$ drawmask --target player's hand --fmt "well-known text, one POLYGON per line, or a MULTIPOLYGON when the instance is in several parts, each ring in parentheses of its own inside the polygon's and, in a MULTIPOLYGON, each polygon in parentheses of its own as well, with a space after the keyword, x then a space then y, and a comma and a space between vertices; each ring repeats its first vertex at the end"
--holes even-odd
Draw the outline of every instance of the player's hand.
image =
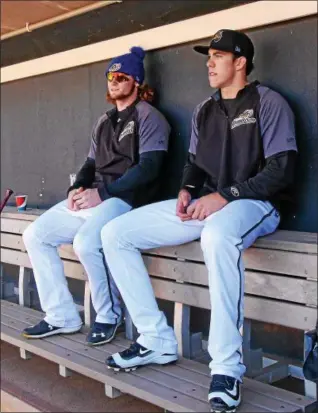
POLYGON ((182 221, 186 221, 192 219, 187 213, 187 209, 191 201, 191 197, 190 193, 187 190, 183 189, 179 192, 176 208, 176 214, 182 221))
POLYGON ((223 207, 229 202, 218 193, 214 193, 202 197, 197 200, 190 205, 187 209, 187 214, 193 219, 197 219, 201 221, 205 219, 205 218, 223 208, 223 207))
POLYGON ((76 207, 75 209, 73 197, 78 193, 83 191, 84 189, 82 187, 78 189, 74 189, 69 192, 67 200, 67 208, 74 211, 79 209, 76 207))
POLYGON ((79 209, 85 209, 94 207, 102 203, 102 201, 99 195, 97 187, 92 189, 87 189, 77 194, 75 194, 73 198, 74 206, 78 208, 79 209))

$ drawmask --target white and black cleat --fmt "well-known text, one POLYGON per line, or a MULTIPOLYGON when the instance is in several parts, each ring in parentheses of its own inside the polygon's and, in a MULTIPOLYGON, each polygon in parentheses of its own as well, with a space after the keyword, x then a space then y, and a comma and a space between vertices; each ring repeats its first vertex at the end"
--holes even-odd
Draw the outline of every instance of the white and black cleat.
POLYGON ((241 400, 240 381, 232 377, 224 375, 219 375, 215 374, 217 375, 212 375, 212 379, 210 387, 208 400, 210 404, 211 412, 218 413, 235 413, 237 408, 240 404, 241 400))
POLYGON ((140 343, 135 342, 127 349, 121 352, 114 354, 106 359, 106 364, 108 368, 117 371, 131 372, 142 366, 153 364, 165 365, 172 364, 176 362, 178 358, 178 354, 170 354, 154 351, 147 349, 139 344, 140 343))

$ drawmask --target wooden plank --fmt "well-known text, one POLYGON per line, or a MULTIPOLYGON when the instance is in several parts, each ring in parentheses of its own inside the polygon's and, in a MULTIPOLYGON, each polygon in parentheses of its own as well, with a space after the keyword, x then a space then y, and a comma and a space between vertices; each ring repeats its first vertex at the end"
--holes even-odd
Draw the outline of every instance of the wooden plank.
POLYGON ((79 261, 79 260, 77 256, 74 251, 73 246, 70 244, 63 244, 65 245, 61 245, 58 249, 59 254, 61 258, 70 260, 79 261))
POLYGON ((318 232, 307 232, 284 230, 279 230, 274 233, 267 236, 261 237, 256 241, 255 246, 259 248, 265 248, 298 252, 317 254, 318 238, 318 232))
POLYGON ((28 268, 32 268, 29 258, 27 253, 12 250, 1 248, 0 253, 1 251, 1 262, 8 264, 16 265, 28 268))
POLYGON ((246 269, 250 269, 291 275, 307 278, 317 278, 317 254, 303 254, 294 252, 280 251, 269 249, 248 248, 243 255, 243 259, 246 269))
MULTIPOLYGON (((245 293, 265 297, 275 298, 281 300, 310 305, 317 305, 317 282, 298 279, 299 278, 281 276, 268 273, 260 273, 253 271, 245 270, 245 293)), ((190 262, 183 262, 175 260, 158 257, 144 256, 144 261, 150 275, 174 280, 181 282, 186 282, 206 286, 208 285, 208 274, 206 266, 202 264, 190 262)))
MULTIPOLYGON (((23 241, 22 235, 21 234, 17 234, 1 233, 0 243, 3 248, 17 249, 18 250, 25 251, 25 247, 23 241)), ((74 251, 72 245, 64 244, 58 248, 59 254, 61 258, 70 260, 79 261, 77 256, 74 251)))
POLYGON ((22 250, 26 249, 24 247, 23 240, 21 235, 10 234, 6 233, 1 233, 0 236, 0 243, 1 247, 6 248, 21 250, 22 250))
POLYGON ((28 227, 30 223, 29 221, 5 218, 1 218, 1 232, 6 232, 18 234, 23 234, 24 230, 28 227))
MULTIPOLYGON (((287 251, 292 251, 302 253, 306 253, 317 254, 318 238, 318 233, 283 230, 279 230, 274 233, 267 236, 261 237, 255 242, 254 247, 287 251)), ((202 261, 202 255, 199 242, 195 241, 179 247, 168 247, 167 252, 168 256, 173 256, 183 258, 187 258, 183 255, 193 254, 192 250, 194 251, 194 255, 201 258, 198 260, 202 261)), ((43 214, 46 210, 30 209, 22 213, 17 212, 16 207, 6 207, 1 215, 5 218, 19 219, 32 221, 36 219, 39 215, 43 214)), ((160 250, 160 255, 165 255, 165 248, 161 248, 157 250, 151 250, 153 253, 160 250)))
MULTIPOLYGON (((164 373, 164 368, 162 371, 146 368, 140 370, 133 375, 149 380, 157 386, 165 387, 166 386, 176 389, 186 395, 191 395, 195 399, 202 401, 206 401, 209 386, 210 378, 209 376, 205 376, 205 385, 203 386, 197 384, 185 382, 182 377, 174 378, 164 373)), ((75 341, 83 346, 76 346, 72 337, 68 336, 53 337, 46 340, 52 343, 55 343, 67 349, 69 352, 74 351, 80 355, 84 355, 94 361, 103 363, 106 353, 108 356, 108 347, 106 351, 102 349, 94 348, 89 350, 89 354, 86 349, 83 335, 76 335, 75 341)), ((250 411, 255 411, 253 407, 262 407, 264 411, 275 411, 279 412, 294 411, 299 407, 286 402, 282 406, 282 402, 268 397, 262 394, 255 394, 246 387, 243 388, 244 399, 254 406, 250 406, 250 411)), ((15 324, 15 329, 18 325, 20 329, 26 325, 19 321, 19 325, 15 324)), ((5 317, 4 323, 6 324, 10 323, 10 318, 5 317)), ((243 408, 246 403, 243 402, 243 408)))
MULTIPOLYGON (((28 268, 32 268, 29 258, 27 253, 1 248, 0 253, 1 251, 1 262, 25 267, 28 268)), ((87 277, 84 269, 80 263, 68 261, 63 261, 65 274, 67 278, 72 278, 87 281, 87 277)))
MULTIPOLYGON (((304 232, 281 230, 279 230, 274 233, 257 239, 253 246, 253 247, 263 249, 270 249, 284 251, 303 253, 308 253, 317 255, 318 237, 317 233, 304 232)), ((178 246, 170 247, 163 247, 156 249, 147 250, 146 252, 152 254, 181 258, 197 261, 203 261, 203 257, 199 240, 188 243, 178 246)))
MULTIPOLYGON (((314 308, 304 308, 293 304, 279 303, 253 297, 246 297, 245 302, 246 308, 245 317, 248 318, 266 322, 270 322, 301 329, 308 330, 313 328, 313 317, 312 312, 316 312, 314 308), (279 308, 284 312, 276 314, 271 308, 279 308), (291 313, 287 313, 286 318, 284 314, 287 309, 290 309, 291 313), (249 311, 249 303, 251 303, 253 311, 249 311), (257 309, 264 309, 265 313, 257 309), (293 315, 296 311, 295 318, 293 315), (260 300, 259 305, 257 300, 260 300)), ((176 285, 176 283, 165 281, 152 279, 153 284, 156 296, 159 298, 165 299, 202 308, 210 308, 208 289, 194 286, 182 285, 176 285)), ((26 253, 11 250, 1 249, 1 258, 2 262, 19 265, 28 268, 32 268, 29 259, 26 253)), ((65 276, 86 281, 87 277, 84 269, 79 263, 68 261, 64 261, 65 276)), ((308 296, 310 300, 313 300, 312 296, 308 296)))
MULTIPOLYGON (((317 255, 311 254, 304 254, 292 252, 271 250, 272 249, 261 249, 252 247, 243 252, 243 260, 246 269, 285 274, 308 278, 317 279, 317 255)), ((204 263, 200 244, 195 242, 176 247, 163 247, 159 249, 146 251, 145 254, 152 253, 158 255, 200 262, 204 263)), ((167 265, 169 269, 179 275, 181 272, 182 265, 189 265, 189 263, 178 262, 172 260, 167 265)), ((152 272, 160 271, 160 262, 151 264, 149 256, 144 258, 148 265, 152 265, 152 272)), ((198 266, 199 273, 196 277, 200 283, 204 277, 198 266)))
MULTIPOLYGON (((204 387, 208 387, 209 383, 206 379, 210 376, 210 371, 207 365, 191 360, 180 358, 177 364, 166 367, 160 366, 149 366, 149 369, 153 369, 157 371, 164 371, 165 373, 174 377, 181 377, 190 383, 199 385, 204 387)), ((304 396, 264 384, 244 377, 244 386, 257 393, 261 393, 277 400, 291 402, 302 409, 312 401, 304 396)), ((1 310, 3 314, 14 316, 15 313, 18 320, 23 320, 31 324, 37 322, 43 318, 44 314, 39 311, 33 309, 20 307, 13 303, 1 300, 1 310)), ((105 346, 99 347, 98 350, 103 351, 105 355, 111 354, 118 351, 122 351, 130 345, 130 341, 125 339, 118 335, 115 340, 105 346)), ((85 339, 85 335, 80 333, 66 336, 69 340, 73 340, 80 343, 84 343, 85 339)), ((88 347, 87 351, 88 353, 92 350, 88 347)))
POLYGON ((249 294, 253 295, 266 297, 303 304, 317 306, 317 282, 301 279, 289 277, 273 275, 271 274, 246 271, 245 274, 245 294, 249 294))
MULTIPOLYGON (((246 318, 304 330, 309 330, 314 328, 316 322, 317 310, 314 308, 304 307, 304 306, 255 297, 249 296, 245 296, 245 316, 246 318)), ((173 283, 173 282, 155 279, 151 278, 156 297, 170 301, 178 302, 200 308, 210 309, 210 299, 208 289, 191 285, 173 283)))

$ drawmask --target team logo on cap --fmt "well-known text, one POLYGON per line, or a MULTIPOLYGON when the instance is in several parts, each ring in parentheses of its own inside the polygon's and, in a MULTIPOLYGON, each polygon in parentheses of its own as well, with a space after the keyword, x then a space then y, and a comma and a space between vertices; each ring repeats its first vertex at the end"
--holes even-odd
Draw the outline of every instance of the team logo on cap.
POLYGON ((257 118, 253 117, 254 112, 253 109, 249 109, 247 110, 246 110, 236 118, 232 121, 231 128, 232 129, 233 129, 244 124, 247 124, 256 123, 256 119, 257 118))
POLYGON ((214 36, 213 36, 211 41, 213 41, 215 43, 219 42, 222 38, 223 34, 223 30, 218 31, 214 36))
POLYGON ((121 63, 115 63, 109 68, 109 72, 115 72, 121 69, 121 63))

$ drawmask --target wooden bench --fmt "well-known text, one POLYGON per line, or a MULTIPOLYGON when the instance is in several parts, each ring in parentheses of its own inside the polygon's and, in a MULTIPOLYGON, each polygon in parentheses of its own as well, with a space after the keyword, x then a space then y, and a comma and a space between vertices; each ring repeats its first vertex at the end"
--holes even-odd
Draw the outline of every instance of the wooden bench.
MULTIPOLYGON (((43 317, 41 313, 30 308, 30 291, 31 265, 23 244, 22 235, 24 230, 42 211, 15 212, 13 208, 7 208, 1 217, 1 263, 19 265, 19 305, 2 300, 1 339, 19 347, 22 357, 27 358, 33 353, 56 362, 62 375, 66 376, 75 371, 104 383, 106 396, 116 397, 122 393, 128 393, 171 411, 209 411, 207 396, 210 379, 208 366, 183 357, 173 366, 149 366, 132 373, 117 373, 106 369, 104 363, 106 356, 127 347, 131 341, 119 336, 111 343, 99 348, 88 348, 85 344, 85 331, 71 336, 57 336, 40 340, 26 340, 19 334, 23 328, 35 323, 43 317)), ((317 315, 317 234, 285 231, 278 231, 273 235, 260 239, 243 254, 246 269, 245 296, 245 315, 243 355, 248 368, 248 375, 264 381, 264 377, 280 378, 289 373, 288 366, 277 363, 264 369, 261 350, 252 351, 250 347, 251 332, 250 320, 256 320, 299 329, 305 332, 314 328, 317 315)), ((191 357, 201 338, 200 334, 190 335, 190 307, 209 309, 210 305, 207 283, 207 277, 199 242, 194 242, 177 247, 162 248, 145 252, 143 256, 150 274, 156 297, 174 302, 174 326, 178 340, 180 355, 191 357)), ((243 388, 244 401, 238 412, 283 411, 288 412, 305 411, 311 407, 314 399, 279 389, 254 379, 245 378, 243 388)), ((71 246, 67 245, 59 249, 67 277, 85 281, 84 320, 87 329, 93 317, 89 288, 85 273, 71 246)), ((133 339, 134 329, 126 314, 126 337, 133 339)))

